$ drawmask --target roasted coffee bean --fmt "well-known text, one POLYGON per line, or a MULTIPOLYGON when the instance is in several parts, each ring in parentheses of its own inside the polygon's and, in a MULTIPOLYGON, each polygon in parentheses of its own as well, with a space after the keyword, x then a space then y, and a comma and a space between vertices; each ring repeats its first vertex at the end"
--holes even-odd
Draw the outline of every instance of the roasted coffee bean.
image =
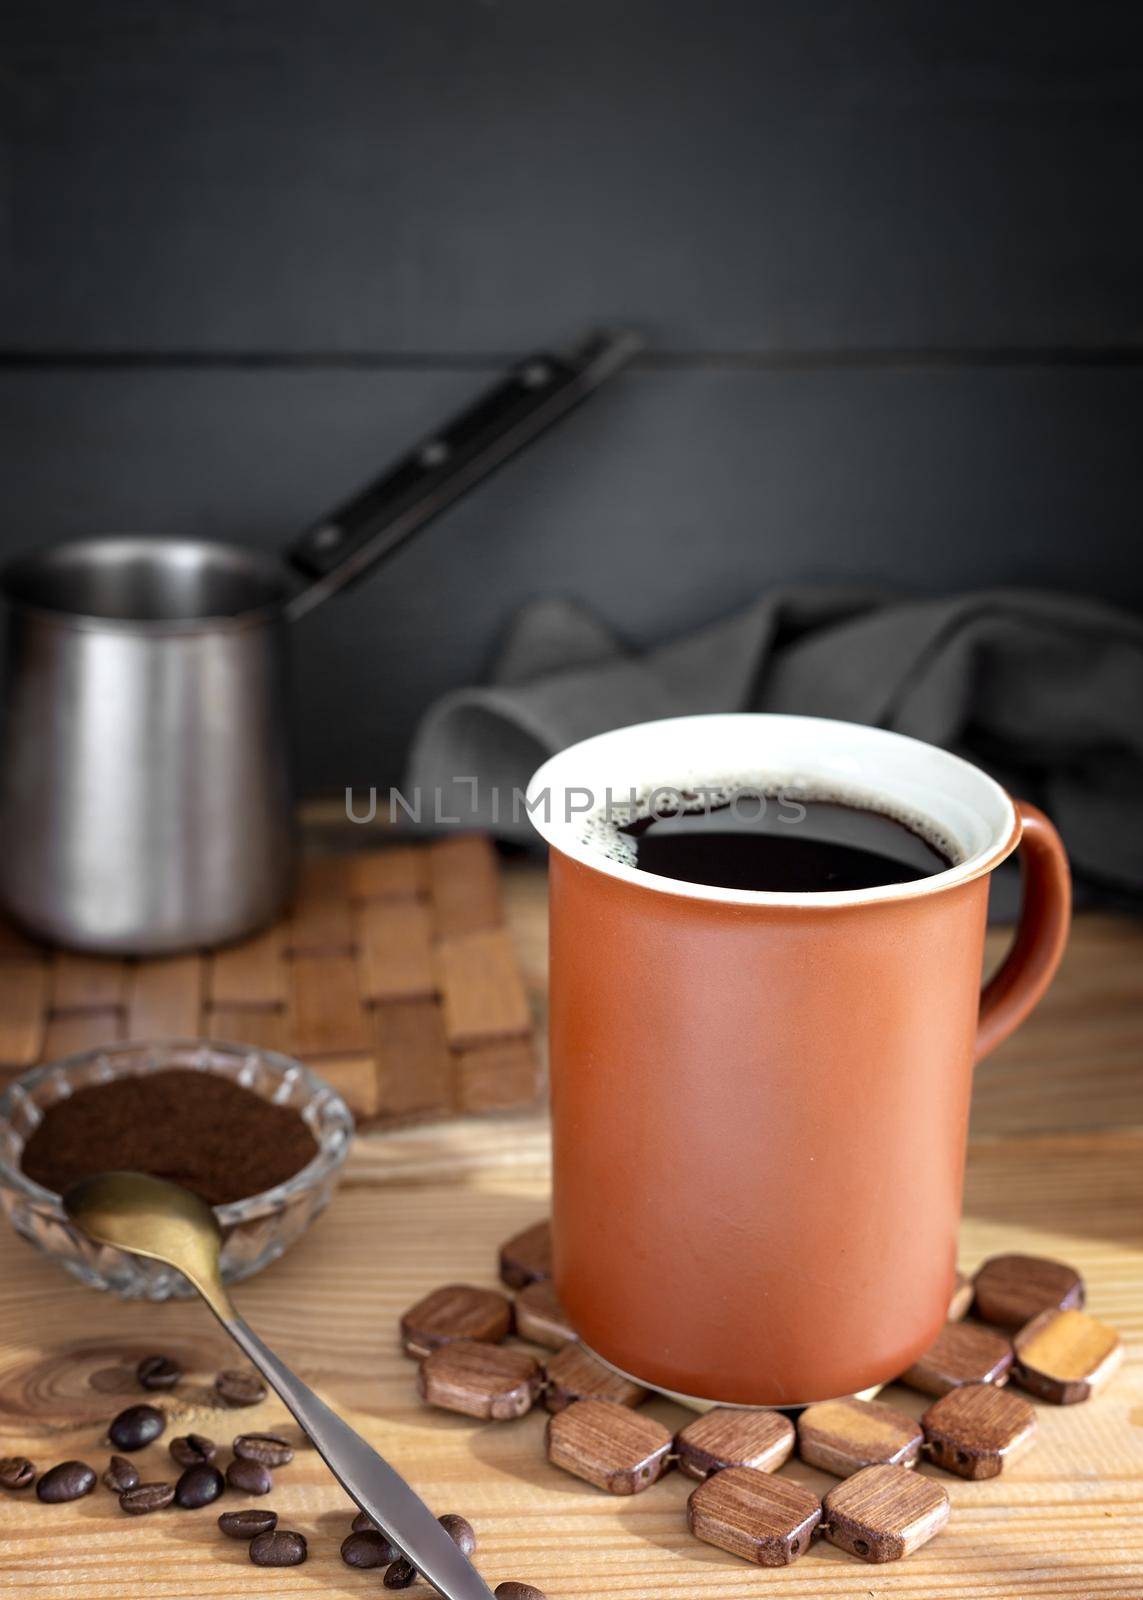
POLYGON ((497 1600, 547 1600, 543 1592, 531 1585, 512 1581, 499 1584, 493 1593, 497 1600))
POLYGON ((256 1405, 266 1398, 267 1388, 261 1377, 252 1371, 229 1369, 218 1373, 213 1386, 218 1397, 231 1407, 242 1407, 256 1405))
POLYGON ((151 1405, 139 1404, 128 1408, 115 1417, 108 1430, 108 1437, 117 1450, 131 1452, 141 1449, 161 1436, 166 1426, 166 1419, 163 1412, 151 1405))
POLYGON ((264 1495, 270 1492, 273 1486, 272 1476, 267 1467, 256 1461, 237 1457, 228 1464, 226 1475, 226 1486, 238 1492, 258 1496, 264 1495))
POLYGON ((173 1389, 182 1378, 182 1370, 178 1363, 171 1358, 160 1354, 156 1354, 142 1358, 136 1368, 136 1377, 142 1388, 149 1391, 165 1391, 173 1389))
POLYGON ((0 1459, 0 1488, 12 1491, 18 1491, 31 1487, 35 1479, 35 1466, 29 1458, 16 1456, 0 1459))
POLYGON ((39 1500, 45 1503, 62 1503, 78 1499, 92 1492, 96 1484, 96 1474, 88 1464, 77 1460, 67 1460, 52 1467, 41 1475, 36 1485, 36 1494, 39 1500))
POLYGON ((307 1558, 308 1551, 305 1537, 296 1531, 275 1530, 258 1534, 251 1543, 249 1553, 252 1563, 262 1567, 288 1567, 302 1564, 307 1558))
POLYGON ((141 1483, 122 1492, 119 1496, 119 1503, 122 1510, 129 1515, 142 1515, 163 1509, 171 1505, 176 1496, 176 1486, 169 1482, 155 1482, 153 1483, 141 1483))
POLYGON ((212 1464, 203 1463, 187 1468, 179 1478, 175 1490, 175 1501, 182 1509, 198 1509, 212 1503, 224 1492, 223 1474, 212 1464))
POLYGON ((170 1441, 168 1448, 172 1459, 181 1467, 185 1468, 214 1461, 217 1451, 217 1447, 214 1441, 205 1436, 191 1433, 185 1436, 177 1436, 170 1441))
POLYGON ((279 1468, 290 1463, 294 1457, 294 1450, 285 1439, 273 1434, 243 1434, 233 1438, 232 1449, 236 1457, 260 1463, 266 1467, 279 1468))
POLYGON ((276 1527, 278 1519, 278 1513, 268 1510, 249 1509, 240 1511, 224 1512, 218 1517, 218 1526, 223 1533, 233 1539, 249 1541, 259 1535, 272 1532, 276 1527))
POLYGON ((375 1529, 366 1529, 358 1532, 352 1532, 341 1544, 341 1558, 347 1566, 363 1569, 386 1567, 400 1559, 400 1552, 384 1535, 375 1529))
POLYGON ((140 1481, 140 1473, 133 1463, 121 1455, 112 1455, 107 1468, 102 1476, 103 1485, 114 1493, 119 1494, 136 1487, 140 1481))
POLYGON ((417 1575, 416 1569, 406 1560, 402 1557, 388 1567, 383 1580, 383 1586, 388 1589, 395 1590, 408 1588, 416 1581, 417 1575))
POLYGON ((351 1526, 351 1532, 376 1531, 381 1531, 371 1517, 360 1510, 353 1519, 351 1526))
POLYGON ((464 1555, 471 1556, 477 1548, 477 1540, 471 1524, 463 1517, 457 1514, 445 1514, 437 1519, 464 1555))

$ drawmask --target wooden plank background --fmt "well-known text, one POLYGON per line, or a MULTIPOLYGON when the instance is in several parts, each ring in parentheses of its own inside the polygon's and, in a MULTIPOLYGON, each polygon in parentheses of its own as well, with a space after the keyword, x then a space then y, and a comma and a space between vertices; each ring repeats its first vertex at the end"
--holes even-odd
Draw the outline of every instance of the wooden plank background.
MULTIPOLYGON (((631 372, 399 554, 379 573, 305 618, 294 631, 296 728, 303 781, 310 792, 400 781, 402 755, 418 716, 436 695, 481 678, 513 612, 530 597, 553 592, 582 600, 633 646, 646 644, 743 606, 770 583, 834 582, 934 592, 1011 583, 1091 591, 1122 603, 1143 603, 1143 567, 1137 559, 1138 507, 1143 497, 1143 371, 1074 366, 956 366, 787 372, 722 366, 631 372)), ((275 547, 478 390, 483 378, 469 371, 175 368, 0 371, 0 419, 9 445, 0 455, 0 482, 6 505, 0 552, 20 544, 119 529, 181 531, 275 547)))
POLYGON ((652 340, 649 360, 386 569, 299 627, 298 736, 308 792, 397 779, 415 718, 440 691, 479 677, 514 608, 539 592, 577 594, 636 645, 714 617, 776 582, 871 581, 927 591, 1006 582, 1085 590, 1132 605, 1143 601, 1135 544, 1141 490, 1138 284, 1143 266, 1143 213, 1131 203, 1143 141, 1143 61, 1135 8, 1117 0, 1000 10, 984 1, 834 0, 801 9, 775 0, 647 0, 538 7, 527 0, 343 0, 317 9, 298 0, 101 0, 4 9, 0 315, 0 487, 6 507, 0 553, 67 535, 132 528, 281 542, 464 400, 507 358, 602 320, 638 322, 652 340))
POLYGON ((638 316, 675 352, 1003 351, 1117 347, 1139 331, 1136 285, 1143 268, 1143 220, 1128 200, 1137 181, 1141 47, 1133 6, 1101 0, 1081 8, 1049 0, 1029 15, 976 0, 829 0, 804 8, 773 1, 582 0, 573 7, 463 0, 342 0, 318 9, 300 0, 201 0, 193 7, 157 0, 56 0, 52 5, 7 7, 4 21, 10 296, 0 328, 9 347, 31 351, 227 352, 486 356, 552 337, 553 323, 638 316))

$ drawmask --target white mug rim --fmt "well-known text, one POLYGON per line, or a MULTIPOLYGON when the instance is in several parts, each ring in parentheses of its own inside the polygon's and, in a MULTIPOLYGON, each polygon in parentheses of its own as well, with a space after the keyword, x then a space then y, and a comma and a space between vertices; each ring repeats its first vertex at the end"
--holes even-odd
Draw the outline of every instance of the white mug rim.
MULTIPOLYGON (((594 871, 644 889, 683 898, 744 906, 824 909, 920 898, 966 884, 992 871, 1018 846, 1021 834, 1020 814, 1006 790, 974 764, 937 746, 890 730, 829 718, 746 712, 701 714, 656 720, 613 729, 574 743, 547 759, 532 776, 526 791, 529 820, 550 848, 594 871), (933 819, 942 806, 957 805, 965 818, 965 827, 980 841, 946 870, 902 883, 861 889, 800 893, 733 889, 664 877, 611 858, 582 838, 583 813, 537 815, 545 788, 555 794, 584 792, 586 771, 620 758, 622 747, 663 741, 662 767, 671 765, 668 750, 712 729, 725 734, 728 754, 722 769, 726 773, 751 765, 731 753, 744 736, 763 731, 800 740, 825 736, 850 747, 864 746, 876 760, 929 770, 939 804, 930 808, 914 807, 933 819)), ((611 780, 619 790, 634 779, 618 772, 611 780)), ((760 761, 751 768, 761 775, 767 765, 760 761)), ((870 791, 882 792, 880 784, 870 784, 870 791)))

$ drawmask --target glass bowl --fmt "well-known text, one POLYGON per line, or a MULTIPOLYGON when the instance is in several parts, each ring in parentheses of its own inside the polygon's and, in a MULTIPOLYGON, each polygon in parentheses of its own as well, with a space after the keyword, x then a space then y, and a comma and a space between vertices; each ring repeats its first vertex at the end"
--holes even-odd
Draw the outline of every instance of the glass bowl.
POLYGON ((63 1209, 60 1197, 29 1179, 19 1168, 24 1145, 49 1106, 80 1088, 122 1077, 179 1068, 220 1074, 276 1104, 294 1107, 308 1124, 319 1146, 317 1155, 289 1180, 259 1194, 214 1208, 223 1236, 221 1263, 224 1281, 235 1282, 252 1276, 291 1247, 329 1202, 351 1143, 354 1123, 346 1102, 330 1085, 297 1061, 271 1051, 214 1041, 175 1040, 126 1043, 87 1051, 33 1069, 10 1084, 0 1097, 0 1203, 15 1231, 86 1284, 130 1298, 161 1300, 195 1293, 182 1274, 158 1262, 94 1243, 74 1227, 63 1209))

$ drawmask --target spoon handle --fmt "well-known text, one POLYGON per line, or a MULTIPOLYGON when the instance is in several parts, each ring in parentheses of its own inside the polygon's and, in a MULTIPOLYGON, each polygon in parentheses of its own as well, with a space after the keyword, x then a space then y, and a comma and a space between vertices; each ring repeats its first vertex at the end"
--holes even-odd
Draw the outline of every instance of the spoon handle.
POLYGON ((263 1343, 238 1315, 218 1320, 285 1404, 349 1496, 391 1538, 421 1575, 447 1600, 494 1600, 491 1591, 420 1497, 374 1449, 306 1385, 263 1343))

